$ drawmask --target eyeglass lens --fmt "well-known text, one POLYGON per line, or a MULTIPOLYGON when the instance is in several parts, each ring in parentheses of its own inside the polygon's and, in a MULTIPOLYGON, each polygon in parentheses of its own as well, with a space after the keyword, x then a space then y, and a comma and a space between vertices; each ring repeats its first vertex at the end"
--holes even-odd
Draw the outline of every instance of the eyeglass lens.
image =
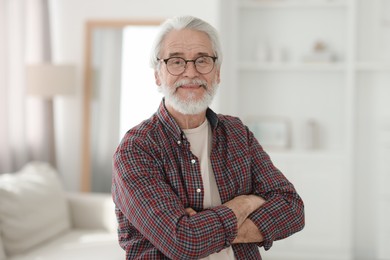
POLYGON ((165 61, 169 73, 173 75, 178 75, 182 74, 185 70, 188 62, 193 62, 197 71, 202 74, 206 74, 211 72, 214 66, 214 59, 213 57, 205 56, 201 56, 194 60, 186 60, 180 57, 173 57, 166 60, 165 61))

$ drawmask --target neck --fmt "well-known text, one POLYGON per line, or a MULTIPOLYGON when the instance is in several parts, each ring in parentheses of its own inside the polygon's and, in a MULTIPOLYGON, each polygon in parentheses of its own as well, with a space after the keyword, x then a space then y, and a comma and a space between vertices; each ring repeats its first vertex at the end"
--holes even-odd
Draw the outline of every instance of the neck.
POLYGON ((206 111, 200 112, 202 113, 192 115, 184 114, 181 113, 177 111, 170 106, 166 104, 166 107, 169 112, 175 120, 181 129, 191 129, 195 128, 199 126, 205 121, 206 117, 206 111))

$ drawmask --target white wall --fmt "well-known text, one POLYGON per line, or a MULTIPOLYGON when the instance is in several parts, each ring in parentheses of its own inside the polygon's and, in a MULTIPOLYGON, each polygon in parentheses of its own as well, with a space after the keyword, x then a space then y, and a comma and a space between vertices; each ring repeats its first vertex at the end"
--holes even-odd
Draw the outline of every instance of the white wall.
POLYGON ((128 20, 140 18, 141 19, 162 19, 173 16, 187 14, 197 16, 209 22, 213 25, 218 28, 219 16, 219 0, 199 0, 195 1, 191 0, 141 0, 51 0, 52 24, 52 29, 53 61, 59 63, 70 63, 75 64, 78 68, 78 82, 76 94, 70 97, 58 97, 55 101, 57 154, 58 168, 63 178, 66 190, 79 190, 80 186, 82 147, 83 77, 85 26, 86 21, 91 20, 128 20))

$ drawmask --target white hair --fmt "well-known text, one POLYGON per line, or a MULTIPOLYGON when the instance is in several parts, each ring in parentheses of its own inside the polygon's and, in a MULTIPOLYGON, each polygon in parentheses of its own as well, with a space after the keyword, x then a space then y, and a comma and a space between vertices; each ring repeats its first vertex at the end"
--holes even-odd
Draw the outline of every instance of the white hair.
POLYGON ((209 38, 210 39, 214 54, 218 58, 216 61, 216 65, 220 68, 222 61, 222 52, 218 34, 217 30, 212 26, 208 23, 198 18, 191 16, 179 16, 166 20, 160 27, 160 31, 156 38, 151 50, 150 65, 153 69, 157 69, 159 64, 158 60, 161 50, 163 41, 168 33, 174 30, 180 30, 189 29, 198 31, 206 33, 209 38))

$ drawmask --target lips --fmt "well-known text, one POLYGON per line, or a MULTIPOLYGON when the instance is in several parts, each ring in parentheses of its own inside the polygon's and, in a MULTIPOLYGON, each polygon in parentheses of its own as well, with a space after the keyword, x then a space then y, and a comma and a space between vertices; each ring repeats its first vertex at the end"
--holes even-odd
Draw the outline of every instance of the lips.
POLYGON ((196 84, 197 85, 193 84, 187 84, 189 85, 184 85, 180 86, 181 88, 194 89, 202 87, 204 87, 204 85, 200 85, 196 84))
POLYGON ((195 80, 181 80, 175 83, 176 88, 180 88, 179 87, 187 89, 196 89, 200 87, 202 87, 206 89, 207 83, 205 81, 201 80, 193 79, 195 80))

